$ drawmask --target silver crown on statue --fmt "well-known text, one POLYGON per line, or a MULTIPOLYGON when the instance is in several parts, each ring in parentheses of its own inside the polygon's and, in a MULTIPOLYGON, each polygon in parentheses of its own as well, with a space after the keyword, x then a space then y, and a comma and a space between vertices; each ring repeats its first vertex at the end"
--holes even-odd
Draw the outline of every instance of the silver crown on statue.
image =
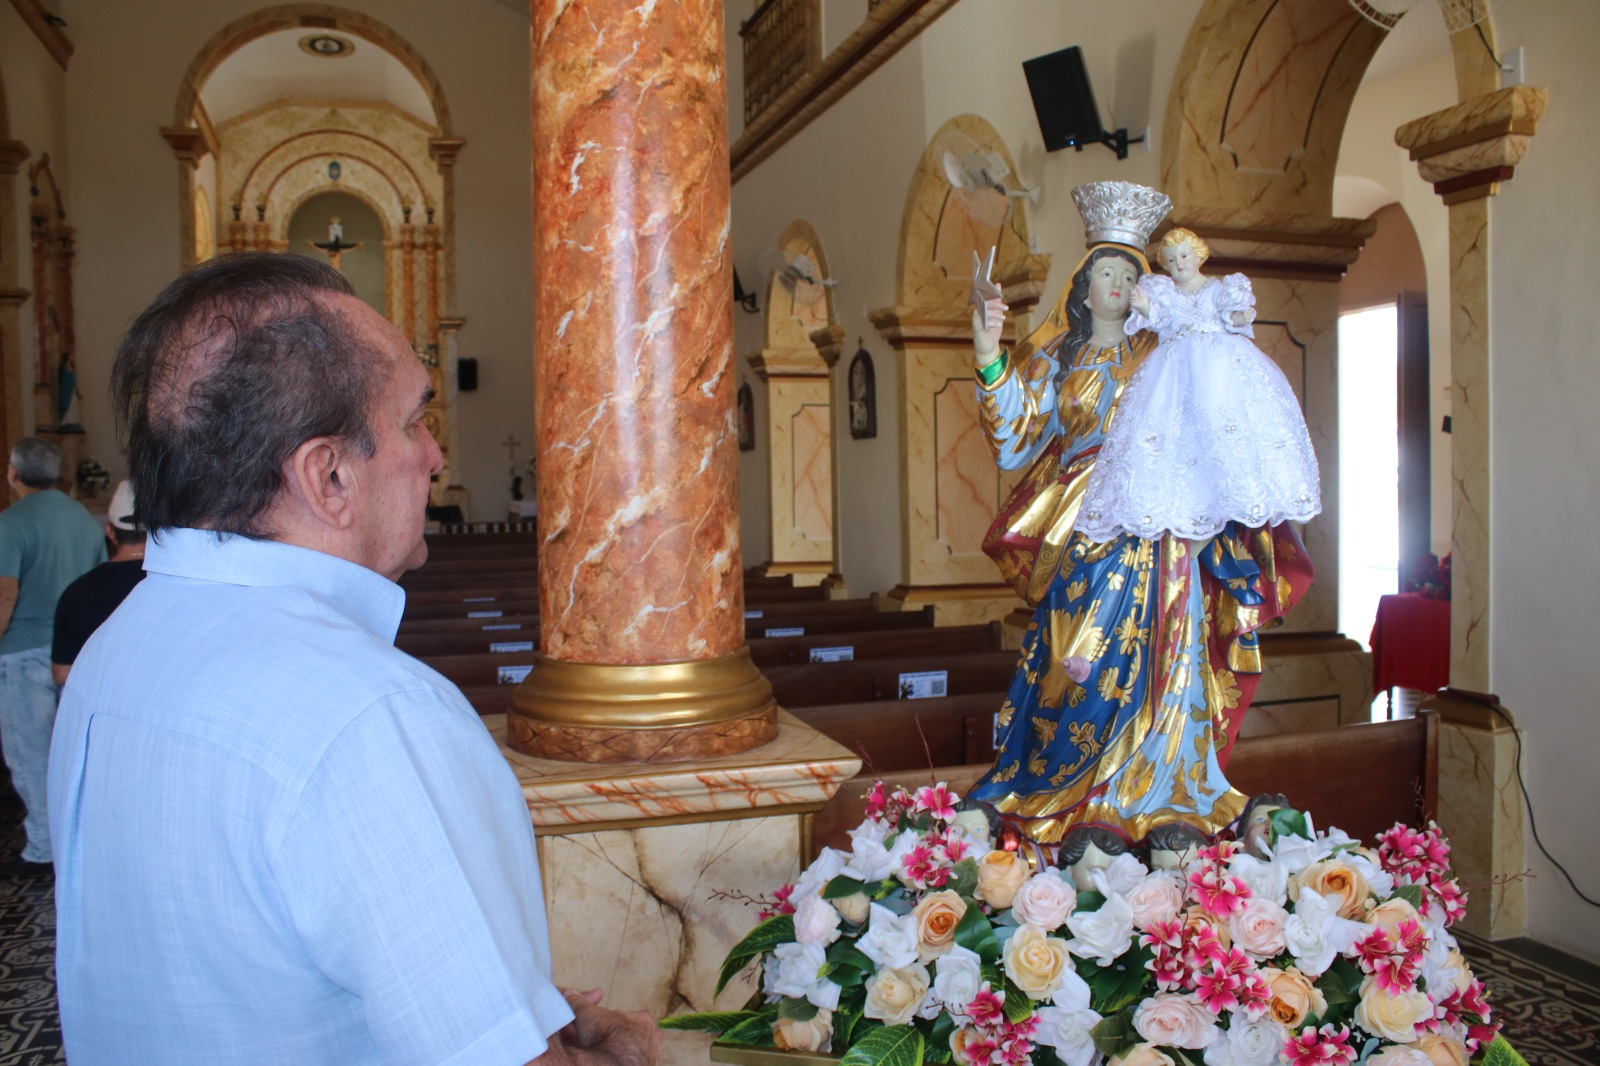
POLYGON ((1127 245, 1142 251, 1149 242, 1151 234, 1171 209, 1173 203, 1166 195, 1154 189, 1130 182, 1105 181, 1084 184, 1073 189, 1072 195, 1085 224, 1087 244, 1114 243, 1127 245))

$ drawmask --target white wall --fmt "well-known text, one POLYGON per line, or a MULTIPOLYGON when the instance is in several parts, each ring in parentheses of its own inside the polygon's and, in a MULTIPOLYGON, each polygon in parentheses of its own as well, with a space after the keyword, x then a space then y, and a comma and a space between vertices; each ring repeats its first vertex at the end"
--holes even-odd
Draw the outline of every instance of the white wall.
MULTIPOLYGON (((1364 83, 1353 101, 1340 150, 1336 175, 1363 178, 1380 184, 1405 211, 1421 244, 1427 279, 1431 391, 1431 530, 1434 553, 1441 557, 1449 551, 1452 519, 1451 441, 1441 428, 1444 417, 1450 413, 1450 309, 1448 209, 1403 150, 1394 142, 1394 131, 1405 122, 1459 103, 1452 58, 1448 54, 1388 77, 1364 83)), ((1342 211, 1336 192, 1335 213, 1342 211)))
MULTIPOLYGON (((893 305, 901 216, 916 163, 933 133, 951 116, 972 112, 991 122, 1010 147, 1024 182, 1040 189, 1039 205, 1029 208, 1037 248, 1055 256, 1046 299, 1052 301, 1084 249, 1082 223, 1069 197, 1072 186, 1111 178, 1158 184, 1160 143, 1135 147, 1129 159, 1119 162, 1106 147, 1045 154, 1021 66, 1021 61, 1075 44, 1083 46, 1105 124, 1160 129, 1184 33, 1200 6, 1199 0, 1128 6, 1111 25, 1089 0, 971 0, 954 6, 893 58, 733 188, 733 248, 742 281, 754 287, 755 256, 794 218, 805 218, 817 228, 838 283, 834 303, 846 336, 846 350, 835 373, 845 373, 859 337, 872 354, 877 374, 878 438, 859 442, 849 436, 846 411, 834 412, 842 472, 836 534, 841 538, 841 569, 853 596, 886 591, 901 581, 899 420, 895 353, 870 324, 865 312, 893 305)), ((743 456, 741 496, 748 563, 765 558, 766 441, 758 436, 758 451, 743 456)), ((756 317, 739 314, 735 348, 741 359, 761 346, 756 317)), ((739 81, 730 77, 730 110, 738 109, 739 81)), ((843 36, 849 30, 831 23, 824 34, 843 36)), ((761 387, 755 382, 760 424, 761 387)), ((830 3, 829 13, 849 5, 830 3)))
MULTIPOLYGON (((1600 318, 1595 257, 1600 245, 1600 205, 1595 196, 1595 174, 1600 172, 1600 128, 1594 105, 1600 98, 1600 70, 1593 61, 1593 42, 1600 38, 1600 7, 1587 0, 1547 0, 1542 4, 1505 5, 1495 13, 1500 50, 1525 47, 1527 83, 1549 89, 1550 103, 1527 157, 1490 205, 1492 503, 1491 685, 1524 728, 1524 772, 1542 840, 1591 898, 1600 898, 1600 857, 1593 817, 1600 808, 1600 720, 1596 711, 1600 664, 1594 648, 1595 579, 1591 571, 1595 531, 1600 527, 1600 360, 1595 357, 1600 318)), ((1528 883, 1529 933, 1537 939, 1600 962, 1600 910, 1581 902, 1530 839, 1526 858, 1536 877, 1528 883)))
MULTIPOLYGON (((80 385, 93 448, 114 473, 121 473, 104 392, 114 348, 130 320, 177 271, 179 262, 177 163, 157 130, 171 122, 182 76, 205 42, 224 25, 263 6, 254 0, 164 0, 158 13, 138 4, 81 4, 72 10, 70 31, 76 50, 66 88, 68 145, 76 162, 66 195, 79 232, 77 307, 80 385)), ((423 54, 439 76, 455 122, 454 134, 468 139, 456 169, 456 311, 467 319, 458 350, 480 360, 480 390, 460 397, 454 409, 458 464, 479 517, 498 517, 509 489, 505 455, 498 442, 509 430, 527 443, 532 441, 531 284, 527 21, 496 5, 476 2, 441 4, 427 0, 348 0, 347 6, 383 20, 423 54)))

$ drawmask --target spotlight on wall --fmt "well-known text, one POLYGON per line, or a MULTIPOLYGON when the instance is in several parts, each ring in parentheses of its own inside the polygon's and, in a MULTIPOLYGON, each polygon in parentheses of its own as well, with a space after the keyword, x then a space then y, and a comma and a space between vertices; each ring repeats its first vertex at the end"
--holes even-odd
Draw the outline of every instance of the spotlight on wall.
POLYGON ((1074 46, 1057 52, 1024 61, 1023 68, 1046 149, 1052 153, 1070 146, 1080 152, 1089 144, 1103 144, 1115 152, 1119 160, 1127 158, 1129 145, 1143 142, 1145 137, 1130 138, 1126 127, 1111 131, 1104 130, 1080 47, 1074 46))
POLYGON ((749 313, 759 313, 757 293, 747 292, 742 285, 735 267, 733 272, 734 300, 743 310, 749 313))

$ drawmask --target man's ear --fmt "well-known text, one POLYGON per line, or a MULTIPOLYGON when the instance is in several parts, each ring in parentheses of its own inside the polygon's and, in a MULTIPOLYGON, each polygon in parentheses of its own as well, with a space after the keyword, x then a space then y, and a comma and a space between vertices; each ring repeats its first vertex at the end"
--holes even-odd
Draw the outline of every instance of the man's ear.
POLYGON ((291 456, 286 471, 290 490, 314 520, 334 529, 346 529, 354 520, 355 471, 346 461, 346 450, 333 438, 324 436, 310 439, 299 446, 291 456))

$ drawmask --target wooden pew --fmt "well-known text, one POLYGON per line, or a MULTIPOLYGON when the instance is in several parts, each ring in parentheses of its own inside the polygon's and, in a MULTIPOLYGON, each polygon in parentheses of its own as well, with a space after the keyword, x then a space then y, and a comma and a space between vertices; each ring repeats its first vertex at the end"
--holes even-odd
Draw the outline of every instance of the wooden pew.
POLYGON ((509 632, 531 633, 537 634, 539 626, 538 616, 532 613, 503 615, 498 617, 403 620, 399 628, 400 635, 456 634, 460 633, 481 634, 493 640, 503 639, 493 634, 509 632))
POLYGON ((786 708, 897 699, 904 675, 934 671, 946 672, 944 696, 987 692, 1004 693, 1018 662, 1016 651, 990 651, 930 657, 912 656, 847 662, 772 666, 763 670, 779 705, 786 708))
POLYGON ((797 630, 801 632, 773 633, 772 637, 908 628, 933 629, 935 620, 932 606, 909 612, 879 612, 872 609, 871 599, 824 601, 790 604, 762 605, 747 609, 745 621, 746 639, 768 638, 770 630, 797 630))
POLYGON ((475 619, 491 619, 512 616, 536 615, 539 607, 537 598, 508 598, 487 602, 466 602, 466 597, 458 597, 455 602, 407 604, 402 622, 419 622, 436 620, 475 619))
MULTIPOLYGON (((1337 827, 1366 843, 1398 821, 1418 827, 1437 814, 1438 730, 1436 714, 1424 711, 1411 719, 1240 739, 1226 769, 1231 783, 1244 794, 1284 793, 1295 807, 1309 812, 1317 829, 1337 827)), ((813 821, 814 847, 831 846, 849 850, 848 831, 859 825, 863 817, 862 798, 874 779, 915 787, 941 780, 963 796, 992 764, 982 763, 883 773, 863 772, 845 783, 813 821)))
POLYGON ((532 650, 515 653, 438 655, 425 657, 422 661, 463 689, 479 686, 512 685, 519 681, 533 665, 537 648, 536 642, 532 650))
POLYGON ((855 660, 919 655, 936 656, 1003 649, 1003 634, 1000 622, 979 625, 925 629, 854 630, 840 633, 816 633, 795 637, 756 638, 747 640, 752 658, 759 667, 829 661, 813 653, 846 655, 855 660))
POLYGON ((993 758, 993 721, 1005 695, 999 691, 927 699, 891 700, 785 708, 795 717, 863 757, 863 772, 892 773, 910 771, 930 765, 990 764, 993 758))

